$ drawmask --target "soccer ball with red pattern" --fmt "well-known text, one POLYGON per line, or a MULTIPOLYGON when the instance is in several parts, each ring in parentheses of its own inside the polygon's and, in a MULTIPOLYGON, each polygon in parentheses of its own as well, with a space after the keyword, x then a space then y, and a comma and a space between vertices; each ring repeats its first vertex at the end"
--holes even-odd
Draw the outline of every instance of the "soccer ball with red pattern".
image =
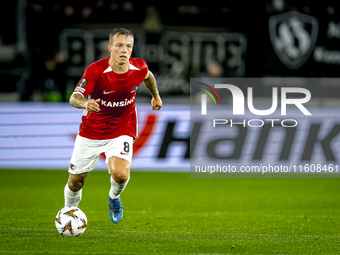
POLYGON ((87 218, 84 212, 80 209, 74 206, 68 207, 70 206, 68 206, 61 209, 56 216, 55 221, 55 225, 59 233, 63 236, 79 236, 85 232, 87 225, 87 218))

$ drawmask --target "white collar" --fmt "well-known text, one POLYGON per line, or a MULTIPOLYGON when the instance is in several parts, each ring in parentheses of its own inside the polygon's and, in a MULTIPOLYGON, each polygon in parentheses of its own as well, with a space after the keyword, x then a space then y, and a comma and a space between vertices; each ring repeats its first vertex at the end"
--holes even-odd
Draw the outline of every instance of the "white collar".
MULTIPOLYGON (((129 66, 130 71, 131 70, 141 70, 131 64, 129 66)), ((113 71, 111 67, 112 66, 108 66, 108 68, 102 73, 107 73, 108 72, 113 71)))

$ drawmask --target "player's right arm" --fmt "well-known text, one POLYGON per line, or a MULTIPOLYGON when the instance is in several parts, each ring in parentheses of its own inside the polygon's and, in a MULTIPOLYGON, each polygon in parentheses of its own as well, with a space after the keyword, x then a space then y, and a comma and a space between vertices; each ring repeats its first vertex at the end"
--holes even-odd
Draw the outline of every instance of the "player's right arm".
POLYGON ((69 101, 70 105, 76 108, 81 109, 85 109, 88 111, 95 112, 99 112, 99 105, 100 99, 96 99, 96 100, 93 99, 87 100, 82 94, 78 93, 73 93, 71 96, 69 101))
POLYGON ((95 100, 93 99, 89 100, 85 97, 93 93, 94 88, 96 81, 97 72, 96 65, 92 64, 85 70, 85 72, 81 79, 78 83, 74 91, 69 100, 70 105, 76 108, 81 109, 85 109, 90 112, 99 112, 100 108, 99 107, 100 100, 99 98, 95 100))

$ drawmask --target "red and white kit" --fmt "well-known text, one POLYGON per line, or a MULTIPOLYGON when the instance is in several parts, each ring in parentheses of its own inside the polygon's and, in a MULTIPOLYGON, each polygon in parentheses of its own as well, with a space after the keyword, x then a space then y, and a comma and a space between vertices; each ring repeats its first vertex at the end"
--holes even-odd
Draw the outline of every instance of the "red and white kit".
POLYGON ((73 93, 79 93, 86 97, 96 100, 100 98, 99 106, 100 112, 88 112, 86 109, 83 114, 69 168, 69 173, 78 174, 88 172, 94 169, 101 153, 105 153, 106 157, 106 163, 109 170, 109 158, 113 156, 122 158, 131 162, 133 150, 133 141, 137 136, 136 92, 139 86, 144 80, 148 73, 148 68, 146 63, 143 59, 133 58, 128 59, 130 63, 129 69, 126 73, 120 74, 115 73, 109 65, 109 58, 104 58, 90 65, 77 85, 73 93))

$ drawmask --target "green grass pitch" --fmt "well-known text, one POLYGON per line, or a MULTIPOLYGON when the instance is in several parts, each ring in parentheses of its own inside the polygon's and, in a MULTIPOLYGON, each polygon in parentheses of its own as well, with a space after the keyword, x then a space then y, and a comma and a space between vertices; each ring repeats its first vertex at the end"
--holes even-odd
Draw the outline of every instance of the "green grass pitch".
POLYGON ((118 224, 111 223, 108 211, 108 193, 110 184, 107 172, 95 171, 91 172, 83 189, 83 198, 79 206, 88 216, 88 228, 81 237, 62 237, 55 228, 54 221, 56 214, 63 206, 63 189, 68 177, 67 171, 18 170, 0 170, 0 254, 184 254, 340 254, 340 179, 192 179, 188 173, 132 172, 130 182, 122 195, 124 214, 122 221, 118 224))

